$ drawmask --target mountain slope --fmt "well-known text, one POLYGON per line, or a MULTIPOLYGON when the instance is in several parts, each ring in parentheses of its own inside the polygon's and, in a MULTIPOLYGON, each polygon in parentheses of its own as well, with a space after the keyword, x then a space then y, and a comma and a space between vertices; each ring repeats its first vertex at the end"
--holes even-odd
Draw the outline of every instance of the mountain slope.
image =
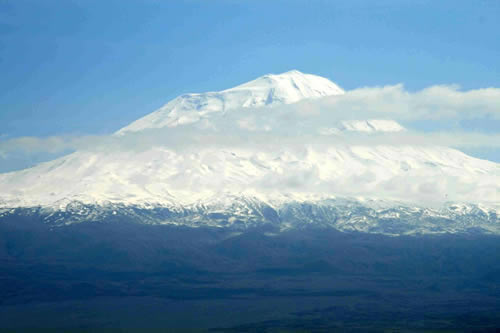
MULTIPOLYGON (((219 92, 183 95, 168 103, 162 108, 118 131, 113 139, 128 144, 150 140, 150 144, 140 148, 106 147, 102 149, 80 151, 28 169, 0 175, 0 214, 14 214, 19 207, 43 214, 54 222, 83 221, 111 215, 126 215, 150 223, 172 223, 190 225, 230 226, 234 225, 247 226, 262 222, 276 223, 279 229, 295 227, 299 221, 321 225, 329 225, 339 229, 398 234, 390 222, 380 229, 380 221, 388 218, 405 220, 410 229, 403 228, 405 233, 432 231, 436 224, 427 225, 425 214, 438 219, 438 231, 452 232, 477 226, 489 232, 500 233, 497 214, 499 201, 500 165, 468 156, 454 149, 436 146, 427 146, 359 144, 279 143, 259 144, 231 142, 236 138, 220 134, 240 128, 247 116, 258 114, 265 120, 277 114, 286 114, 293 103, 345 93, 337 85, 321 77, 293 71, 278 75, 267 75, 237 87, 219 92), (158 135, 178 132, 202 138, 196 144, 180 148, 155 141, 158 135), (218 137, 229 142, 211 144, 209 139, 212 132, 203 132, 196 125, 209 121, 218 137), (338 207, 332 212, 313 215, 312 211, 323 212, 329 206, 338 207), (459 225, 445 224, 460 219, 467 221, 459 225), (355 204, 341 205, 342 197, 355 204), (316 208, 303 208, 311 204, 316 208)), ((353 132, 371 134, 405 131, 395 120, 347 120, 318 129, 317 135, 342 135, 353 132)), ((185 135, 168 137, 177 145, 190 138, 185 135)), ((276 127, 265 128, 260 122, 256 124, 268 132, 279 131, 276 127)), ((246 140, 258 138, 259 134, 246 140)))
POLYGON ((295 103, 304 99, 336 95, 340 95, 345 92, 334 83, 322 77, 303 73, 294 70, 278 75, 269 74, 236 87, 218 92, 212 92, 197 94, 188 94, 177 97, 158 110, 134 122, 118 131, 122 134, 128 132, 139 131, 149 128, 174 127, 180 125, 189 124, 207 118, 213 113, 225 112, 240 108, 251 108, 295 103))
POLYGON ((454 149, 405 146, 348 146, 320 147, 311 145, 298 152, 285 150, 272 152, 253 151, 240 149, 229 151, 210 147, 193 152, 178 152, 160 147, 155 147, 141 152, 125 151, 111 153, 77 152, 54 161, 41 164, 31 169, 0 175, 3 205, 12 207, 21 206, 50 205, 65 200, 78 200, 91 203, 118 202, 129 204, 188 205, 233 195, 248 195, 258 197, 265 201, 302 201, 322 199, 334 196, 346 196, 405 200, 405 198, 433 201, 487 202, 496 195, 499 169, 497 164, 472 158, 454 149))

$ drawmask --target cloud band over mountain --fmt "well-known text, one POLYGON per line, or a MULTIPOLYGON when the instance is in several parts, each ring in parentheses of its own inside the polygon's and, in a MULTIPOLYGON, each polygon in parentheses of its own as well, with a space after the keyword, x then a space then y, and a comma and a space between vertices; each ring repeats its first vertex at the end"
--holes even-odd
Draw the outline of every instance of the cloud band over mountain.
POLYGON ((174 128, 146 129, 139 133, 129 133, 122 137, 89 135, 81 136, 71 135, 61 136, 4 138, 0 142, 0 158, 8 159, 11 154, 20 152, 25 154, 38 153, 58 153, 70 150, 102 150, 108 147, 123 149, 146 149, 155 145, 163 145, 174 149, 188 145, 198 145, 216 144, 220 145, 283 144, 311 143, 318 144, 435 144, 460 148, 492 147, 497 149, 500 145, 500 133, 491 131, 483 132, 476 126, 474 132, 464 126, 469 121, 475 120, 475 123, 500 123, 500 88, 491 88, 463 91, 454 86, 434 86, 415 92, 410 92, 404 89, 403 85, 380 87, 367 87, 348 91, 343 95, 304 100, 291 105, 260 108, 243 108, 234 110, 230 114, 216 115, 197 123, 174 128), (402 132, 380 132, 368 134, 364 132, 351 131, 329 136, 320 135, 322 129, 336 128, 343 120, 388 119, 399 121, 410 130, 402 132), (429 123, 422 131, 422 121, 429 123))

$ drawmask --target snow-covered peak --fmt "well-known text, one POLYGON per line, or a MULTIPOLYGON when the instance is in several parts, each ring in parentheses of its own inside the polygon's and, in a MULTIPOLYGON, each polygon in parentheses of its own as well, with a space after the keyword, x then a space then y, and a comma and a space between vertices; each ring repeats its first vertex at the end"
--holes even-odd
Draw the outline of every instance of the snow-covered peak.
MULTIPOLYGON (((75 202, 97 206, 115 207, 164 207, 170 211, 225 212, 227 207, 233 216, 229 220, 245 220, 266 205, 278 208, 290 204, 293 211, 296 204, 334 200, 338 205, 340 198, 354 198, 361 202, 385 202, 389 208, 404 203, 408 207, 438 207, 447 202, 459 203, 447 210, 446 220, 469 213, 497 224, 499 214, 500 164, 472 158, 456 150, 438 146, 406 144, 397 140, 379 141, 378 133, 404 131, 396 121, 360 118, 347 120, 334 115, 329 102, 342 102, 343 96, 312 102, 302 100, 342 94, 342 90, 328 79, 293 71, 278 75, 270 74, 236 87, 218 92, 182 95, 160 109, 122 129, 119 133, 155 128, 172 127, 200 121, 200 125, 212 126, 206 131, 198 126, 186 126, 168 130, 168 135, 146 131, 138 135, 116 135, 112 145, 79 151, 28 169, 0 175, 0 212, 19 207, 51 207, 58 212, 65 209, 83 216, 88 208, 75 202), (319 128, 321 134, 335 134, 340 138, 317 137, 319 128), (312 105, 318 105, 320 110, 312 110, 312 105)), ((399 219, 406 209, 365 215, 348 215, 363 224, 372 218, 399 219)), ((324 219, 343 222, 337 215, 327 215, 324 219)), ((190 216, 186 223, 197 223, 193 215, 184 215, 190 216)), ((437 215, 426 210, 426 214, 433 220, 437 215)), ((422 209, 411 216, 424 216, 422 209)), ((343 224, 341 231, 351 226, 343 224)), ((66 216, 54 214, 58 219, 66 216)))
POLYGON ((223 112, 241 108, 253 108, 294 103, 305 99, 344 94, 344 90, 326 78, 314 75, 302 73, 296 70, 280 74, 269 74, 235 87, 218 92, 197 93, 181 95, 159 109, 121 129, 118 133, 133 132, 153 128, 172 127, 185 124, 190 124, 208 118, 211 114, 223 112))
POLYGON ((398 132, 405 131, 405 128, 397 122, 392 120, 374 119, 368 120, 348 120, 342 121, 332 127, 324 128, 320 129, 320 134, 327 135, 336 135, 341 134, 347 132, 354 132, 370 134, 370 133, 393 132, 398 132))
POLYGON ((342 121, 341 125, 343 130, 347 131, 370 132, 399 132, 405 130, 398 122, 391 120, 387 120, 373 119, 371 120, 365 120, 361 121, 357 120, 346 121, 342 121))
POLYGON ((345 92, 334 83, 327 79, 316 75, 306 74, 296 70, 292 70, 281 74, 268 74, 251 81, 230 89, 224 90, 224 92, 252 91, 254 98, 252 102, 257 106, 276 104, 288 104, 297 102, 303 99, 327 96, 343 94, 345 92))

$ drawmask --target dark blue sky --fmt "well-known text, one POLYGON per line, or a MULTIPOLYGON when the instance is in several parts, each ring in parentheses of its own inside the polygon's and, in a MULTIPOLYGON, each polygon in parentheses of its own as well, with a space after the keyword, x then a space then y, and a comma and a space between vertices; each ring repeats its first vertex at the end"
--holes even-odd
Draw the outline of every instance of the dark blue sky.
POLYGON ((181 93, 225 89, 270 72, 277 73, 295 69, 327 77, 346 89, 368 86, 402 83, 412 91, 436 84, 459 84, 465 89, 500 86, 500 1, 407 1, 403 0, 385 1, 224 1, 82 0, 0 0, 0 139, 26 135, 37 136, 68 134, 103 134, 110 133, 157 108, 181 93))

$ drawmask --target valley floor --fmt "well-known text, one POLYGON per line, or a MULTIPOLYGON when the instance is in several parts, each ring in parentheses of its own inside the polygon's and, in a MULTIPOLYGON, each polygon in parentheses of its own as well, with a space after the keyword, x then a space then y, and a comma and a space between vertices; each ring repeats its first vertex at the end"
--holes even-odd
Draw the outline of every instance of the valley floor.
POLYGON ((313 229, 276 234, 261 230, 250 230, 246 233, 236 234, 213 228, 199 229, 119 223, 86 223, 53 229, 36 221, 22 220, 0 222, 0 327, 6 332, 55 331, 102 331, 131 332, 156 329, 160 331, 257 332, 350 332, 496 332, 500 327, 500 237, 484 235, 457 235, 394 237, 313 229))

